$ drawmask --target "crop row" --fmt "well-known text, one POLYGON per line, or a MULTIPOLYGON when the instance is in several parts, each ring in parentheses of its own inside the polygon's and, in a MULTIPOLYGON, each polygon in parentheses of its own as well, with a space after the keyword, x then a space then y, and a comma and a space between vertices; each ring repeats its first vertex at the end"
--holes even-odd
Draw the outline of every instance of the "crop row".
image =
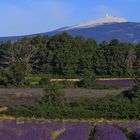
POLYGON ((138 122, 116 122, 108 123, 102 122, 102 123, 76 122, 53 121, 28 121, 24 122, 20 121, 19 122, 15 121, 0 121, 0 140, 129 140, 127 139, 134 140, 140 140, 140 123, 138 122))

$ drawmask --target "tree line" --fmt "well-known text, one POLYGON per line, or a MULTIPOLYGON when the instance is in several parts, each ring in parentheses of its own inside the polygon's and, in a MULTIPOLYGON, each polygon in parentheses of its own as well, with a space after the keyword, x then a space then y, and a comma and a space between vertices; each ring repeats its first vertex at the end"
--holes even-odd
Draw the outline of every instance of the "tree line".
POLYGON ((89 73, 89 75, 95 75, 99 77, 140 77, 140 44, 122 43, 115 39, 108 42, 104 40, 100 43, 92 39, 85 39, 81 36, 73 37, 65 33, 61 34, 52 36, 37 36, 30 38, 24 38, 16 42, 9 41, 0 43, 0 85, 6 86, 7 84, 16 85, 24 85, 29 84, 28 82, 29 74, 32 73, 34 74, 39 73, 62 76, 63 77, 74 78, 81 77, 85 73, 89 73))

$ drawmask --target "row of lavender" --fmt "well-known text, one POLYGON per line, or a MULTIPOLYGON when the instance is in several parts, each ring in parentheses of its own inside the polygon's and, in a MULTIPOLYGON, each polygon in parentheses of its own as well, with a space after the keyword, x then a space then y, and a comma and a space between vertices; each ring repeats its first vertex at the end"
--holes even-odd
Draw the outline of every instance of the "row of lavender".
POLYGON ((113 122, 111 123, 96 123, 96 125, 94 125, 94 140, 140 140, 140 122, 113 122))
POLYGON ((72 122, 54 121, 30 121, 26 122, 8 121, 1 121, 0 124, 0 140, 86 140, 88 139, 88 135, 90 131, 91 126, 90 123, 80 122, 72 122))
POLYGON ((73 122, 53 121, 28 121, 24 122, 20 121, 21 122, 13 121, 0 121, 0 140, 89 140, 87 139, 94 140, 140 140, 140 122, 123 122, 101 123, 77 122, 73 122), (88 138, 90 134, 92 137, 88 138))

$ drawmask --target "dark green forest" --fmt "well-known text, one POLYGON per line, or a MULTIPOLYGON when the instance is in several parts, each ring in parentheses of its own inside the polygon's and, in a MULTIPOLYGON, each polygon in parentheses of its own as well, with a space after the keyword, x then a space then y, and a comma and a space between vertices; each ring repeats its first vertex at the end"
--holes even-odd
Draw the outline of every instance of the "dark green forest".
POLYGON ((95 75, 97 77, 140 77, 140 45, 119 42, 119 41, 115 39, 109 42, 105 41, 105 40, 98 44, 97 41, 90 39, 85 39, 80 36, 72 37, 66 33, 63 33, 58 35, 52 36, 37 36, 30 38, 25 38, 16 42, 11 42, 9 41, 0 43, 0 86, 2 87, 15 86, 20 87, 25 85, 30 86, 31 82, 30 78, 31 79, 37 79, 36 75, 43 75, 42 77, 45 78, 44 75, 47 77, 47 76, 71 78, 82 78, 82 75, 88 75, 91 77, 95 75))

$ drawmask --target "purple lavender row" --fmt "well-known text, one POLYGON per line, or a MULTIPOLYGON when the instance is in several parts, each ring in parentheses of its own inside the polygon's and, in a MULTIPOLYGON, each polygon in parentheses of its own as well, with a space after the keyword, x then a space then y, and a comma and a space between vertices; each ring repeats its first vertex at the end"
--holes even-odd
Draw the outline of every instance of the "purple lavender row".
POLYGON ((7 121, 5 122, 1 121, 0 124, 0 140, 51 140, 53 132, 59 130, 63 129, 66 130, 59 135, 61 136, 56 137, 55 140, 87 140, 90 129, 90 123, 86 123, 78 122, 77 123, 73 122, 66 122, 66 123, 62 121, 52 121, 48 122, 42 121, 24 122, 17 123, 16 121, 7 121))
POLYGON ((130 138, 130 139, 135 140, 140 140, 140 122, 114 122, 113 124, 114 126, 119 128, 120 129, 124 130, 126 133, 130 138))
MULTIPOLYGON (((90 131, 91 127, 90 123, 78 122, 73 122, 53 121, 39 121, 23 122, 18 123, 15 121, 0 121, 0 140, 51 140, 53 132, 58 131, 60 131, 61 133, 56 137, 55 136, 55 140, 88 140, 88 135, 90 131), (63 129, 64 131, 61 132, 63 129)), ((125 129, 124 128, 130 132, 131 132, 131 139, 134 140, 140 140, 140 122, 115 122, 111 124, 103 123, 97 123, 95 130, 94 140, 127 140, 127 138, 125 135, 121 130, 121 129, 125 129)))
POLYGON ((94 140, 129 140, 127 138, 123 133, 123 132, 118 129, 114 127, 110 124, 106 123, 97 123, 95 130, 94 140))
POLYGON ((57 136, 56 140, 88 140, 88 136, 91 128, 90 123, 74 123, 76 124, 72 123, 67 123, 66 126, 67 130, 66 128, 66 132, 65 130, 64 133, 62 133, 58 138, 57 136))

